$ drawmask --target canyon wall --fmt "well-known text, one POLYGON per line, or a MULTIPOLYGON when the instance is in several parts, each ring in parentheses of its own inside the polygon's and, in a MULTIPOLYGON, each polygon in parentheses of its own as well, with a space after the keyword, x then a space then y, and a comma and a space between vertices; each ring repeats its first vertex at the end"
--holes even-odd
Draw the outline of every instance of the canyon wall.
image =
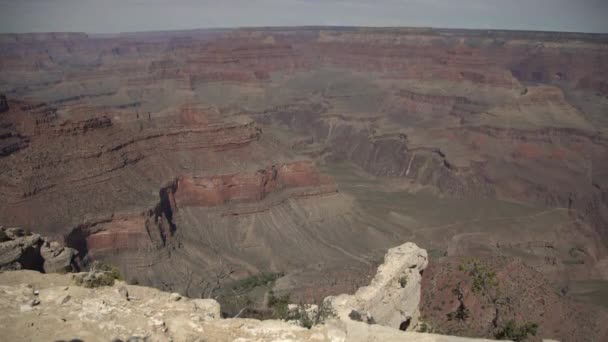
POLYGON ((262 272, 288 272, 281 286, 305 297, 316 298, 357 289, 395 240, 413 240, 441 258, 505 256, 521 258, 558 287, 574 286, 583 281, 608 281, 608 118, 608 52, 606 35, 539 32, 385 28, 342 28, 308 27, 132 33, 109 36, 63 33, 0 35, 0 180, 0 223, 34 230, 77 249, 85 261, 104 260, 118 264, 127 277, 164 290, 182 290, 211 276, 217 265, 234 267, 234 280, 262 272))

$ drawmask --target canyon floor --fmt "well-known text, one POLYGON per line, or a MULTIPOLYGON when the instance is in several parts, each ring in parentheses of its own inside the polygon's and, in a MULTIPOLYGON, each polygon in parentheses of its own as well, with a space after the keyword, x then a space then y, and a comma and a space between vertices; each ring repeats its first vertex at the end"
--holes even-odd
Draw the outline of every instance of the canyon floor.
POLYGON ((600 340, 605 332, 598 328, 608 309, 608 56, 607 35, 546 32, 450 30, 441 29, 312 27, 131 33, 108 35, 72 33, 0 34, 0 225, 18 226, 62 242, 78 251, 84 267, 95 259, 117 265, 127 281, 197 297, 261 273, 281 274, 273 289, 309 303, 366 285, 388 248, 410 240, 429 251, 430 265, 423 279, 421 311, 424 319, 439 332, 491 338, 492 318, 500 313, 518 322, 535 321, 543 332, 560 340, 600 340), (469 260, 492 270, 510 300, 484 302, 474 293, 461 300, 473 314, 462 322, 446 322, 446 316, 460 305, 457 292, 468 292, 473 271, 458 270, 469 260), (542 302, 542 312, 522 309, 525 302, 542 302), (577 314, 576 324, 559 326, 560 319, 577 314), (507 266, 519 271, 506 276, 500 272, 507 266), (540 291, 523 291, 521 283, 540 291))

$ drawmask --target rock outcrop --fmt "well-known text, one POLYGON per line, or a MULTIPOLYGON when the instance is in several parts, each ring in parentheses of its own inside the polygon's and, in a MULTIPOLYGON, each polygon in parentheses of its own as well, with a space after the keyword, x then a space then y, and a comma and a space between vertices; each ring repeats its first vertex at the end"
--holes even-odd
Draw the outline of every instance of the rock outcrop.
POLYGON ((420 300, 421 274, 428 264, 427 252, 412 243, 408 243, 390 249, 386 255, 383 263, 378 270, 370 285, 361 288, 353 295, 344 294, 334 297, 328 297, 325 301, 333 308, 340 319, 345 320, 351 320, 353 315, 360 317, 368 323, 374 323, 402 330, 412 330, 419 322, 419 316, 418 305, 420 300))
POLYGON ((78 254, 76 250, 66 247, 55 241, 50 241, 38 234, 34 234, 27 232, 21 228, 4 228, 0 227, 0 270, 16 270, 25 269, 41 271, 47 273, 63 273, 72 272, 78 270, 78 266, 76 258, 78 254))
POLYGON ((43 269, 45 273, 64 273, 79 270, 75 259, 78 255, 78 252, 73 248, 62 246, 59 242, 53 241, 51 242, 44 240, 40 250, 40 255, 44 260, 43 269))
POLYGON ((76 285, 71 275, 43 274, 31 271, 0 272, 0 307, 3 313, 0 322, 4 341, 14 341, 26 339, 37 340, 70 340, 101 341, 137 339, 156 341, 290 341, 401 341, 456 342, 477 341, 481 340, 422 333, 406 332, 384 325, 393 325, 406 315, 411 316, 416 312, 420 289, 420 271, 426 267, 426 252, 413 244, 409 243, 389 250, 384 262, 370 286, 361 289, 353 296, 343 295, 327 299, 339 313, 339 317, 331 319, 324 324, 307 329, 284 321, 243 319, 221 319, 219 305, 215 300, 187 298, 175 293, 168 293, 145 287, 124 284, 118 281, 112 286, 86 288, 76 285), (356 321, 341 314, 348 309, 356 309, 368 313, 377 319, 376 323, 356 321))

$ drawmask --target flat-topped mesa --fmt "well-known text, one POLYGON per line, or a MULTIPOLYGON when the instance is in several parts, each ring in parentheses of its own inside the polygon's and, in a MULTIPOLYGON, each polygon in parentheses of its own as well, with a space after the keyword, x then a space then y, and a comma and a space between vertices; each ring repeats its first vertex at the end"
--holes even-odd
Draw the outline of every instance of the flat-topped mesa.
POLYGON ((99 256, 109 253, 132 250, 141 251, 158 249, 165 246, 178 228, 174 222, 174 216, 178 215, 180 208, 193 207, 220 207, 232 204, 231 213, 251 213, 265 210, 287 199, 310 196, 319 196, 338 192, 332 178, 316 170, 313 163, 308 161, 297 162, 275 165, 250 173, 241 173, 204 177, 183 176, 175 179, 160 189, 158 204, 153 208, 139 212, 119 213, 88 221, 73 228, 67 239, 69 245, 79 250, 82 255, 99 256), (272 201, 264 201, 268 197, 272 197, 272 201))
POLYGON ((75 227, 66 239, 68 244, 78 250, 82 254, 94 258, 106 253, 114 253, 126 250, 149 250, 149 249, 162 246, 162 242, 155 246, 155 240, 161 240, 160 236, 160 232, 147 231, 147 218, 145 214, 124 214, 114 216, 85 223, 75 227))
POLYGON ((104 255, 119 253, 125 251, 148 251, 162 248, 169 242, 176 228, 172 218, 178 209, 176 205, 174 197, 177 187, 177 181, 171 181, 159 190, 159 202, 152 208, 138 212, 122 212, 89 220, 73 228, 66 238, 67 243, 79 251, 83 257, 87 255, 93 258, 100 257, 104 255))
POLYGON ((269 195, 283 191, 289 192, 288 197, 295 197, 336 192, 336 188, 330 177, 322 174, 316 170, 311 162, 304 161, 270 166, 252 173, 242 173, 205 177, 182 177, 178 179, 175 197, 178 207, 196 206, 201 207, 210 207, 219 206, 231 202, 250 202, 261 201, 269 195))

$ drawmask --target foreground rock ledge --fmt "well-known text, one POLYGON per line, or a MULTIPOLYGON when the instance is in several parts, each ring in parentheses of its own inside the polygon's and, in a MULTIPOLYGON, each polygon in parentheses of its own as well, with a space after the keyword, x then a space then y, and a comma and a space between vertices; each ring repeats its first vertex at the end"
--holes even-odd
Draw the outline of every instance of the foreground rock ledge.
POLYGON ((338 314, 337 318, 309 330, 283 321, 261 321, 249 319, 220 319, 220 305, 215 300, 187 298, 146 287, 128 285, 117 281, 114 286, 89 289, 73 285, 72 275, 44 274, 33 271, 13 271, 0 274, 0 330, 4 341, 47 341, 79 339, 85 341, 128 340, 131 336, 146 337, 148 341, 427 341, 480 341, 484 340, 401 331, 396 328, 405 320, 417 319, 418 304, 420 293, 420 271, 427 266, 427 253, 413 244, 409 243, 389 250, 381 267, 370 285, 362 288, 353 295, 344 295, 326 298, 338 314), (350 320, 347 316, 353 309, 380 324, 371 324, 350 320))

